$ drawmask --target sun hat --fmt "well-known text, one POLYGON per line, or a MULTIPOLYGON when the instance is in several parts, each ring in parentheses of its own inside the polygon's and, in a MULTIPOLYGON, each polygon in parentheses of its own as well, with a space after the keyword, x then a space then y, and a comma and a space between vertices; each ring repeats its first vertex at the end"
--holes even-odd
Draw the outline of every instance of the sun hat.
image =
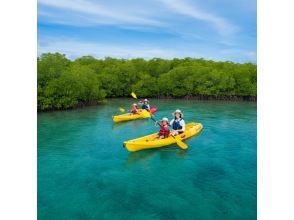
POLYGON ((168 122, 168 118, 167 117, 163 117, 161 121, 165 121, 168 122))
POLYGON ((174 117, 176 113, 178 113, 182 116, 180 117, 183 117, 183 114, 180 109, 176 109, 174 113, 173 112, 174 117))
POLYGON ((133 106, 137 106, 136 102, 135 104, 134 102, 133 106))

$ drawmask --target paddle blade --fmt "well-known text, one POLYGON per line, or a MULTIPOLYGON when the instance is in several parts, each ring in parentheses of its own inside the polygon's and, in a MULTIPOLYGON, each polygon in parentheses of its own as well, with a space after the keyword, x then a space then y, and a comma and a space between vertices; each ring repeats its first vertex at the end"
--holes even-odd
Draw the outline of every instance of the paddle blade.
POLYGON ((135 93, 133 92, 132 91, 131 96, 136 99, 137 99, 137 97, 135 93))
POLYGON ((186 150, 188 147, 188 145, 183 142, 182 143, 182 139, 181 141, 177 135, 175 138, 177 144, 181 149, 186 150))
POLYGON ((124 109, 120 107, 119 110, 121 112, 125 112, 125 109, 124 109))

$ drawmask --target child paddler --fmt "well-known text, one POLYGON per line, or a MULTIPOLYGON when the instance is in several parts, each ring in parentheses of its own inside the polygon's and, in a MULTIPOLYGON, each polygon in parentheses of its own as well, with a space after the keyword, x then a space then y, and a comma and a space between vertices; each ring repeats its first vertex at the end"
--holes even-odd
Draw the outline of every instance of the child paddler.
POLYGON ((138 107, 137 109, 137 105, 135 102, 132 106, 131 113, 133 114, 137 114, 139 111, 138 107))
POLYGON ((164 117, 160 122, 160 123, 157 122, 158 125, 159 123, 160 129, 157 135, 154 139, 154 140, 157 139, 162 139, 166 138, 170 135, 170 131, 168 127, 169 126, 170 126, 168 122, 168 118, 164 117))

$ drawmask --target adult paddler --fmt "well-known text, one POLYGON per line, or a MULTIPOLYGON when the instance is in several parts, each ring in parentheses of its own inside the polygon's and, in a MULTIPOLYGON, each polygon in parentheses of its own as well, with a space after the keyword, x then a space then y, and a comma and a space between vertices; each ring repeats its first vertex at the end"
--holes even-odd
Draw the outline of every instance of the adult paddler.
POLYGON ((144 99, 143 103, 141 107, 144 111, 145 108, 145 110, 150 111, 150 105, 148 99, 144 99))
POLYGON ((181 110, 178 109, 173 113, 174 119, 171 120, 170 123, 169 123, 173 130, 169 133, 171 133, 171 135, 175 136, 184 132, 185 130, 185 122, 183 118, 183 112, 182 114, 181 110))

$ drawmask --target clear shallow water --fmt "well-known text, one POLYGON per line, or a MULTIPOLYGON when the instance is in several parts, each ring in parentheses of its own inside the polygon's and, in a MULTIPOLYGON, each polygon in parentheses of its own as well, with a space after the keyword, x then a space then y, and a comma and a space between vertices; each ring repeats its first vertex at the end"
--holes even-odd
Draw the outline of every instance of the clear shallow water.
POLYGON ((205 126, 201 134, 186 141, 189 146, 189 151, 182 151, 176 145, 166 148, 129 153, 122 146, 123 141, 153 133, 158 130, 150 119, 140 120, 118 124, 112 122, 111 116, 117 113, 118 106, 126 107, 134 101, 130 99, 118 99, 110 101, 105 105, 69 111, 44 113, 38 114, 38 219, 180 219, 227 219, 256 219, 256 103, 238 103, 187 101, 183 100, 154 100, 153 104, 160 108, 155 117, 160 118, 164 116, 171 118, 171 112, 180 107, 184 113, 186 122, 193 121, 200 122, 205 126))

